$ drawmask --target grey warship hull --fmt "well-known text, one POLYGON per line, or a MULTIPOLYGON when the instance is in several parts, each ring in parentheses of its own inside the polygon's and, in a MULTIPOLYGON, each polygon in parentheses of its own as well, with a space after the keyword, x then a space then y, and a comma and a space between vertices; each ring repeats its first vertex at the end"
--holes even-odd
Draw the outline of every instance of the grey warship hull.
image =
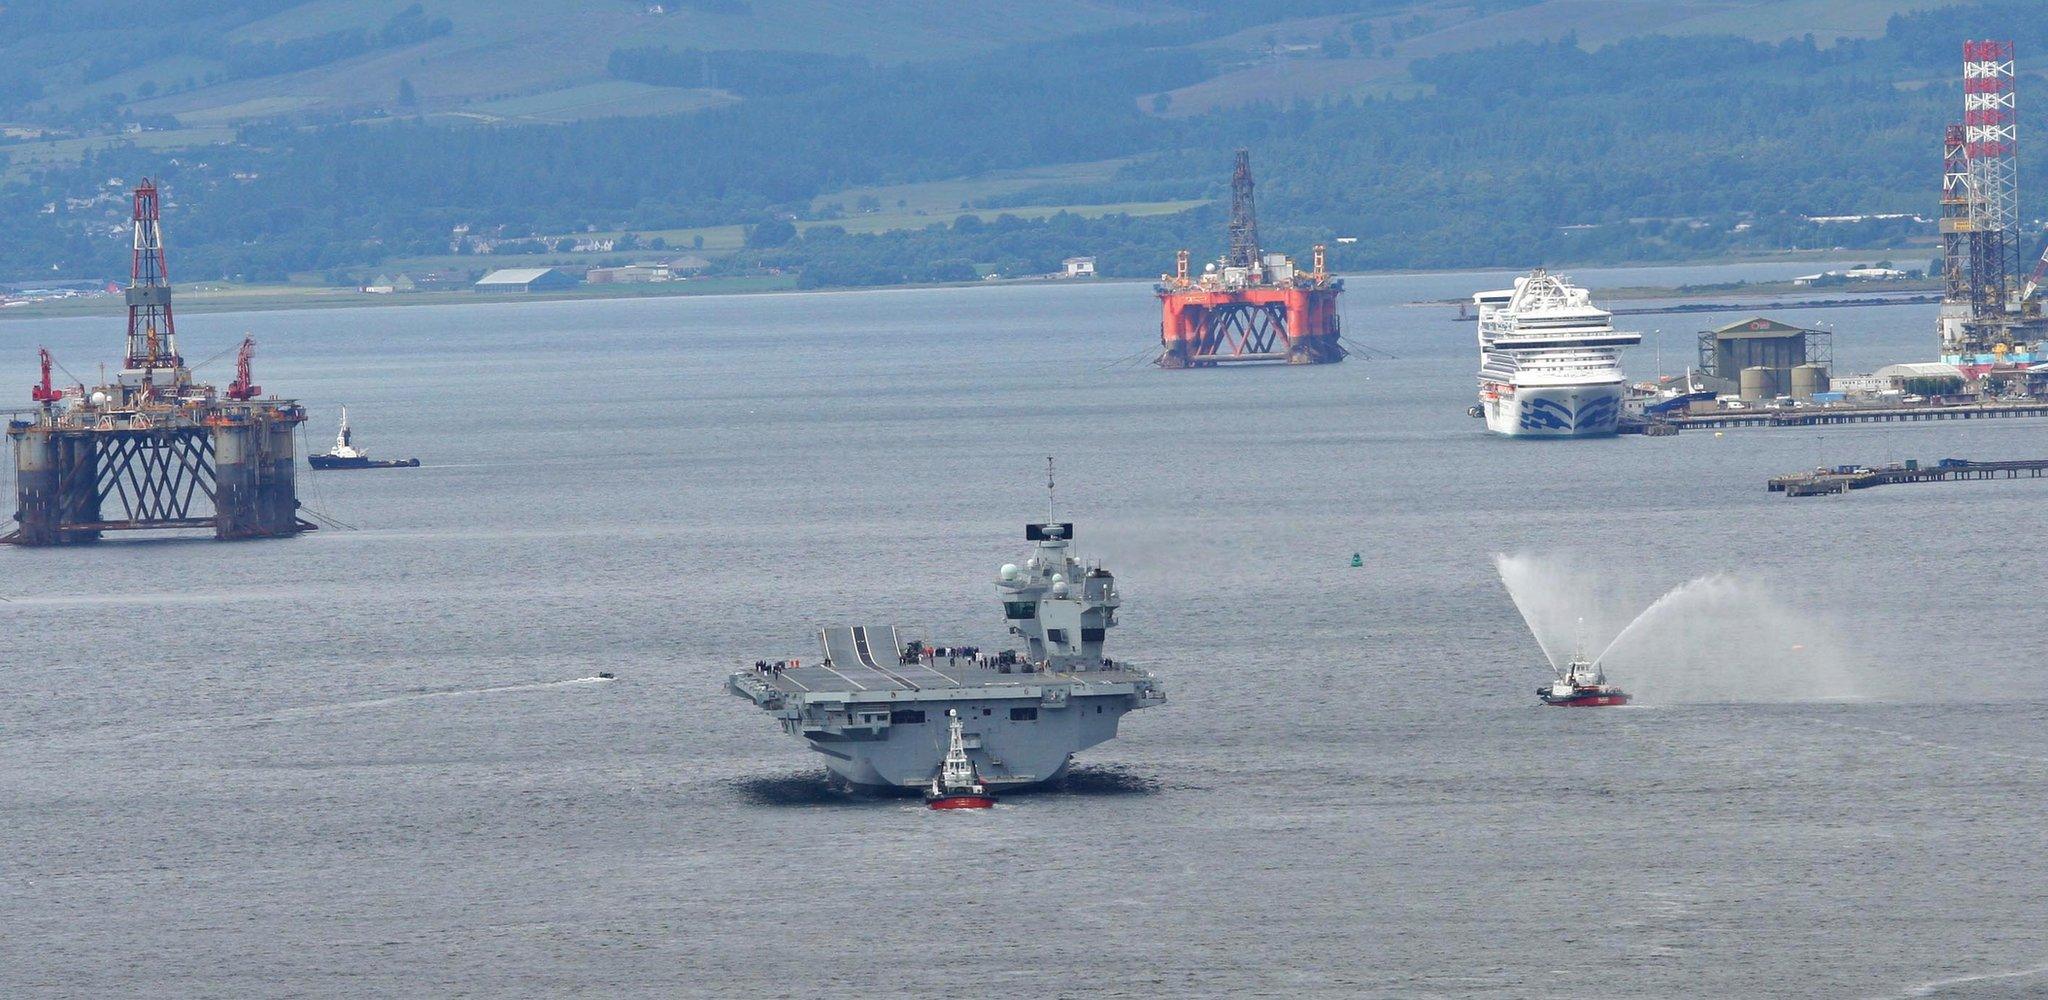
POLYGON ((819 630, 819 660, 759 661, 728 679, 727 690, 775 716, 786 734, 802 739, 838 778, 852 785, 878 789, 916 789, 931 785, 951 746, 949 713, 958 713, 965 755, 982 782, 993 789, 1013 789, 1052 781, 1064 773, 1077 752, 1114 738, 1125 713, 1165 702, 1164 690, 1148 671, 1107 657, 1102 649, 1122 601, 1113 575, 1098 564, 1083 564, 1069 553, 1072 523, 1048 522, 1025 526, 1033 553, 1022 565, 1004 564, 995 582, 1009 634, 1022 640, 1023 648, 990 655, 971 647, 932 647, 921 640, 908 641, 894 626, 833 627, 819 630))
POLYGON ((1015 789, 1054 780, 1064 773, 1075 753, 1114 738, 1124 713, 1164 702, 1164 694, 1147 672, 1120 664, 1059 672, 948 663, 945 657, 902 663, 893 626, 826 629, 821 642, 832 662, 734 674, 727 683, 730 693, 749 699, 778 719, 785 733, 803 739, 833 773, 851 785, 880 789, 914 789, 926 786, 948 751, 947 710, 956 710, 964 722, 965 738, 985 783, 1000 789, 1015 789))

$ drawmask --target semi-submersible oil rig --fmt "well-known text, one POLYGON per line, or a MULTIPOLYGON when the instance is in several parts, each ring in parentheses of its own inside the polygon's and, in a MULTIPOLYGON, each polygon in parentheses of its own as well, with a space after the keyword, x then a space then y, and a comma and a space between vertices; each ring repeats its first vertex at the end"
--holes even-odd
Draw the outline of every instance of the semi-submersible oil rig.
POLYGON ((1339 339, 1338 299, 1344 282, 1326 273, 1324 245, 1313 246, 1313 269, 1303 273, 1286 254, 1261 252, 1258 239, 1248 150, 1236 151, 1227 253, 1197 276, 1189 274, 1189 251, 1178 251, 1175 275, 1163 275, 1155 289, 1162 306, 1160 368, 1208 367, 1226 363, 1263 362, 1318 364, 1340 362, 1347 354, 1339 339))
POLYGON ((1963 43, 1964 120, 1945 129, 1940 225, 1945 297, 1938 316, 1942 361, 1955 366, 1968 379, 2016 380, 2024 384, 2029 369, 2048 361, 2048 319, 2041 294, 2048 279, 2048 254, 2022 279, 2025 251, 2018 197, 2017 136, 2014 48, 2011 41, 1971 41, 1963 43))
POLYGON ((6 432, 15 463, 18 507, 15 527, 0 542, 37 547, 95 541, 108 531, 211 528, 220 539, 288 536, 315 526, 299 518, 295 484, 293 433, 307 415, 295 401, 262 396, 249 371, 254 341, 245 337, 237 356, 237 378, 224 392, 195 381, 178 349, 161 232, 158 188, 146 179, 134 190, 132 278, 125 292, 129 318, 124 366, 113 380, 88 391, 81 383, 60 389, 52 381, 53 358, 47 348, 41 351, 41 379, 30 394, 37 408, 27 416, 9 420, 6 432))

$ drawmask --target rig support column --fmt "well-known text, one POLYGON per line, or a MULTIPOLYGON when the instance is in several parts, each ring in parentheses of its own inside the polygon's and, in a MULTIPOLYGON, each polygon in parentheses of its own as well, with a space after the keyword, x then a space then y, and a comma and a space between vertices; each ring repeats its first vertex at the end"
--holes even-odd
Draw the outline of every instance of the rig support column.
POLYGON ((55 545, 97 541, 101 535, 97 529, 77 527, 96 523, 100 520, 99 463, 94 441, 52 433, 39 425, 18 421, 9 424, 8 432, 16 468, 17 494, 16 529, 2 540, 24 545, 55 545))
POLYGON ((269 414, 260 411, 246 415, 238 414, 211 422, 210 429, 215 462, 216 494, 216 538, 229 539, 290 536, 310 527, 298 518, 295 485, 295 455, 291 432, 297 422, 269 419, 269 414))

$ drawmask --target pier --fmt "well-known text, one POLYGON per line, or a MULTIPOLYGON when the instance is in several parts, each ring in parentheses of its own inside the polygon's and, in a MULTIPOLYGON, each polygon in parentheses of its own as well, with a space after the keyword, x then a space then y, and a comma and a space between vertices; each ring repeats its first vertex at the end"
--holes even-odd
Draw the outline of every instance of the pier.
POLYGON ((1828 495, 1892 484, 1997 479, 2048 478, 2048 460, 1981 462, 1958 459, 1944 459, 1932 466, 1923 466, 1915 461, 1875 468, 1856 466, 1843 466, 1775 477, 1767 480, 1767 490, 1793 497, 1828 495))
POLYGON ((2048 400, 2035 399, 2017 402, 1997 402, 1942 405, 1912 405, 1868 406, 1840 405, 1799 409, 1725 410, 1701 414, 1682 414, 1643 419, 1623 419, 1620 432, 1660 436, 1688 429, 1718 429, 1821 426, 1845 424, 2000 418, 2048 417, 2048 400))

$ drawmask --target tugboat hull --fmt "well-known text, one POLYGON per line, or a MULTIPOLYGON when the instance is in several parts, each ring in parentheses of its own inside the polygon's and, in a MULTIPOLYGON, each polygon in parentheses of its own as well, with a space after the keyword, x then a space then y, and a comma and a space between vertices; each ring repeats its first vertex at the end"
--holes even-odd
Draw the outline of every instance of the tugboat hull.
POLYGON ((393 461, 362 458, 338 458, 328 455, 316 454, 307 456, 311 468, 318 470, 342 470, 396 468, 415 468, 421 466, 417 458, 393 461))
POLYGON ((951 793, 927 798, 927 807, 934 810, 971 809, 991 809, 996 802, 994 795, 971 793, 951 793))
POLYGON ((1555 707, 1598 707, 1621 706, 1629 704, 1630 696, 1619 689, 1577 689, 1568 694, 1560 695, 1550 688, 1538 688, 1539 697, 1544 704, 1555 707))

